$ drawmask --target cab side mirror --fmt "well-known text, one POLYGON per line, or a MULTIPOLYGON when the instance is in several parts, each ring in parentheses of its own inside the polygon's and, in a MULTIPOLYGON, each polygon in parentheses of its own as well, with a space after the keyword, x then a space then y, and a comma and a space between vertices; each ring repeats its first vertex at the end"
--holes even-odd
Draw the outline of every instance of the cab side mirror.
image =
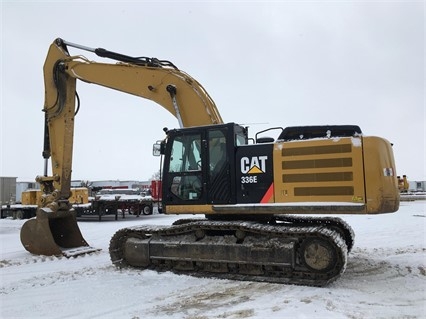
POLYGON ((153 156, 162 156, 160 155, 164 154, 164 143, 162 142, 157 141, 154 145, 153 143, 153 156))

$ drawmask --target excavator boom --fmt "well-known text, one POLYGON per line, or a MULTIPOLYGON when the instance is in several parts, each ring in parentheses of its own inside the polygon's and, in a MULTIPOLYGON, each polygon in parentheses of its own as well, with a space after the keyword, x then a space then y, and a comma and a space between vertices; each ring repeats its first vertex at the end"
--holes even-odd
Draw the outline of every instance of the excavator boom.
POLYGON ((43 112, 45 112, 45 127, 43 156, 45 160, 45 174, 36 178, 41 185, 42 192, 41 207, 37 210, 36 218, 28 221, 21 230, 21 241, 28 251, 35 254, 50 255, 65 254, 65 250, 74 249, 81 246, 93 251, 84 239, 78 227, 75 214, 68 200, 71 195, 71 175, 75 116, 79 107, 79 98, 76 90, 77 80, 95 84, 154 101, 176 117, 180 127, 185 127, 224 123, 212 99, 200 83, 168 61, 143 57, 133 57, 99 48, 95 49, 65 41, 58 38, 50 45, 43 69, 44 73, 45 97, 43 112), (91 52, 101 57, 116 60, 116 63, 102 63, 91 61, 82 56, 71 56, 68 50, 69 46, 91 52), (52 175, 48 175, 48 158, 52 161, 52 175))

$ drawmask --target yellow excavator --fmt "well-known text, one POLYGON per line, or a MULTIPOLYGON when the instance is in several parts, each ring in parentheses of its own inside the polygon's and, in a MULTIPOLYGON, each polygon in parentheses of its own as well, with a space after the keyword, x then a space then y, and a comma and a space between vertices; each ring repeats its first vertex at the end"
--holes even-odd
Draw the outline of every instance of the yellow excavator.
POLYGON ((147 57, 132 57, 102 49, 94 49, 57 39, 50 47, 44 68, 46 95, 44 108, 46 121, 44 156, 46 163, 44 176, 36 178, 42 184, 43 198, 35 219, 26 222, 21 231, 21 241, 28 251, 35 254, 70 256, 95 250, 82 237, 74 213, 69 204, 74 120, 78 107, 76 91, 76 79, 90 82, 155 101, 178 118, 180 129, 163 129, 167 137, 154 145, 153 154, 162 157, 162 209, 165 214, 195 214, 200 218, 181 219, 169 226, 151 226, 143 225, 119 230, 111 237, 109 251, 112 262, 118 267, 132 267, 181 272, 199 276, 213 276, 232 279, 323 286, 339 278, 345 269, 348 255, 354 244, 354 233, 348 224, 334 214, 378 214, 396 212, 399 207, 399 194, 392 145, 384 138, 363 135, 360 128, 355 125, 302 126, 270 129, 280 131, 277 138, 264 137, 269 131, 265 130, 250 138, 246 127, 233 123, 224 123, 213 101, 198 82, 169 62, 147 57), (116 60, 117 64, 107 64, 90 61, 80 56, 69 56, 68 46, 93 52, 99 56, 116 60), (47 159, 52 156, 52 176, 47 176, 47 159))

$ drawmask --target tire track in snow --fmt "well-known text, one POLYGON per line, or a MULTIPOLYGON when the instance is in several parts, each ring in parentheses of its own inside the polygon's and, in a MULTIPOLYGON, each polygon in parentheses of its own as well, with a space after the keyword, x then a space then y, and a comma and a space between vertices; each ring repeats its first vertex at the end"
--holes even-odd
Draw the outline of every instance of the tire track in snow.
POLYGON ((394 249, 386 248, 363 249, 357 248, 349 255, 347 268, 345 273, 342 278, 361 278, 365 280, 369 277, 378 276, 382 278, 394 278, 410 276, 426 277, 426 248, 405 247, 407 248, 398 248, 394 249), (417 263, 407 263, 407 260, 413 260, 413 258, 405 258, 405 255, 417 255, 419 259, 417 263))
POLYGON ((282 285, 277 284, 261 283, 242 282, 214 279, 213 281, 206 279, 210 282, 205 286, 194 289, 190 288, 185 290, 180 290, 173 296, 168 296, 175 301, 165 304, 156 306, 152 311, 153 316, 169 316, 178 311, 185 314, 185 319, 230 318, 247 318, 255 315, 255 310, 252 305, 253 295, 270 293, 282 289, 282 285), (212 310, 217 314, 213 317, 208 313, 212 310), (222 311, 220 315, 217 315, 218 310, 222 311))

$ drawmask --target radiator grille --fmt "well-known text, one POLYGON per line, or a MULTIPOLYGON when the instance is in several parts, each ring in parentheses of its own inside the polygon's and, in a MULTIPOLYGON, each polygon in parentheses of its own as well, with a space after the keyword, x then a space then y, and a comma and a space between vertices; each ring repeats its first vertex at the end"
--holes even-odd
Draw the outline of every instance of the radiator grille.
POLYGON ((354 185, 354 149, 352 143, 347 143, 348 139, 342 140, 332 145, 317 145, 325 142, 310 142, 310 145, 297 145, 287 144, 281 150, 281 180, 286 191, 284 192, 285 196, 293 196, 301 200, 306 197, 330 200, 334 196, 351 198, 356 193, 354 185))

